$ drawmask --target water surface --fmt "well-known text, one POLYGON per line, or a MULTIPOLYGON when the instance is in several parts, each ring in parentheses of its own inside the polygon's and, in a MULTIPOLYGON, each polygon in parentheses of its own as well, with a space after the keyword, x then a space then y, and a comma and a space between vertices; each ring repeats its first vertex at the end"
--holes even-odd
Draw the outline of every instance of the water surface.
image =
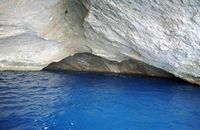
POLYGON ((130 76, 122 76, 88 73, 64 73, 42 72, 0 72, 0 130, 7 130, 11 129, 18 130, 98 130, 200 130, 200 88, 191 85, 184 82, 179 81, 155 78, 130 76))

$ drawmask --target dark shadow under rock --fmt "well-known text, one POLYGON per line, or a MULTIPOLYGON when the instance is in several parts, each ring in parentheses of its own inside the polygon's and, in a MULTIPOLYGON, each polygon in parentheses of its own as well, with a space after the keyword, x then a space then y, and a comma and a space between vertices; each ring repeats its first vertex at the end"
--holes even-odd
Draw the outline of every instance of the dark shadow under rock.
POLYGON ((59 62, 56 62, 52 63, 45 68, 44 69, 44 70, 63 71, 77 71, 96 72, 115 73, 128 74, 143 75, 159 77, 174 77, 173 75, 169 73, 158 68, 153 67, 147 64, 136 60, 130 59, 131 60, 126 60, 122 62, 111 61, 89 53, 79 53, 72 56, 68 57, 64 59, 59 62))

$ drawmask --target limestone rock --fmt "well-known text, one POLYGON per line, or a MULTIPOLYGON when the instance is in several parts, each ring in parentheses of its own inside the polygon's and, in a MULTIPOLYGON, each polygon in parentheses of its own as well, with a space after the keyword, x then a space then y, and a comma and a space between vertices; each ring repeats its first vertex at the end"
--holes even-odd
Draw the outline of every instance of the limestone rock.
MULTIPOLYGON (((71 1, 59 0, 1 0, 0 3, 0 70, 40 70, 45 67, 52 62, 60 60, 66 57, 82 51, 84 52, 90 50, 86 47, 78 44, 82 39, 80 25, 82 24, 80 20, 84 15, 81 13, 85 13, 80 9, 84 6, 79 7, 80 5, 79 3, 71 1), (74 12, 69 14, 68 15, 67 11, 74 12)), ((85 42, 81 42, 83 44, 85 42)))
POLYGON ((79 53, 72 56, 68 57, 58 62, 52 63, 43 69, 45 70, 58 71, 58 70, 65 71, 77 71, 96 72, 113 73, 130 74, 145 75, 159 77, 165 77, 170 78, 174 77, 173 75, 162 70, 151 66, 142 62, 135 60, 126 60, 121 62, 111 61, 94 55, 90 53, 79 53))
POLYGON ((127 58, 133 58, 159 68, 161 68, 182 78, 189 81, 199 83, 200 69, 200 23, 200 1, 198 0, 148 0, 88 0, 83 1, 89 11, 84 23, 85 34, 88 39, 95 41, 94 46, 98 46, 99 50, 105 50, 102 52, 94 49, 94 53, 105 58, 115 60, 122 60, 127 58), (98 42, 101 44, 96 44, 98 42))
POLYGON ((6 70, 10 69, 17 70, 40 70, 49 64, 60 60, 78 53, 90 53, 112 61, 122 62, 131 59, 140 61, 152 66, 162 69, 183 79, 195 83, 200 84, 200 34, 200 0, 109 0, 36 0, 32 1, 28 0, 1 0, 0 3, 0 53, 0 70, 6 70), (17 39, 23 39, 18 41, 17 39))

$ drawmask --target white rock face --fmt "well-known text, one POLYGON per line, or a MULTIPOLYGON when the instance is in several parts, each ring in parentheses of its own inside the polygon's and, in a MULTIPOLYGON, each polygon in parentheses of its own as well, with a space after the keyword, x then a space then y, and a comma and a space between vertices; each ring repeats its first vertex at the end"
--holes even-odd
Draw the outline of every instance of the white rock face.
POLYGON ((33 0, 0 0, 0 7, 0 69, 5 70, 11 69, 18 70, 39 70, 46 66, 51 62, 60 60, 76 53, 88 52, 100 56, 109 60, 120 61, 128 59, 136 59, 144 62, 150 65, 160 68, 186 80, 200 84, 199 78, 200 76, 200 32, 200 0, 33 0))
MULTIPOLYGON (((77 52, 80 47, 78 47, 74 44, 79 41, 79 38, 73 38, 77 36, 77 31, 70 27, 73 21, 76 28, 80 28, 79 27, 78 19, 75 23, 72 16, 66 17, 65 10, 67 6, 69 6, 66 1, 62 0, 1 0, 0 3, 0 70, 40 70, 46 66, 50 63, 54 61, 59 61, 67 56, 72 55, 77 52), (66 18, 70 17, 70 21, 66 18)), ((75 17, 79 17, 78 14, 82 11, 77 11, 75 16, 75 17)), ((83 50, 85 50, 83 46, 83 50)))
POLYGON ((99 48, 103 48, 104 52, 96 51, 94 53, 109 59, 119 60, 127 58, 134 58, 172 73, 179 77, 189 80, 196 83, 200 74, 200 10, 200 0, 90 0, 84 2, 89 11, 89 12, 85 19, 84 28, 86 37, 94 41, 101 43, 99 48))

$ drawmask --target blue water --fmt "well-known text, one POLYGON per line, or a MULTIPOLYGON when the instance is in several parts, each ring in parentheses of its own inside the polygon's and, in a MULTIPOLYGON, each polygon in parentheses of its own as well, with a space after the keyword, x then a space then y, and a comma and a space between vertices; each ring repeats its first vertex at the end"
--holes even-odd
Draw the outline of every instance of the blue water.
POLYGON ((200 130, 200 87, 193 86, 184 82, 172 80, 145 77, 121 76, 101 74, 83 73, 64 73, 42 72, 0 72, 0 130, 7 130, 11 129, 18 130, 83 130, 200 130))

